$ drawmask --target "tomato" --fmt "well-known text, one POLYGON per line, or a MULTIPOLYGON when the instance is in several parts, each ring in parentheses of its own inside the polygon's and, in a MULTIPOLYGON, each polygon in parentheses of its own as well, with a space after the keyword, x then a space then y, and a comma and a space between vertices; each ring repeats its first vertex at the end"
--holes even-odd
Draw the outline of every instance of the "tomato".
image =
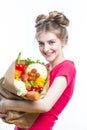
POLYGON ((22 74, 21 76, 21 80, 24 82, 28 81, 28 75, 26 74, 22 74))
POLYGON ((41 93, 43 89, 43 87, 37 86, 33 87, 31 87, 30 91, 35 91, 41 93))
POLYGON ((37 86, 37 90, 40 94, 43 90, 43 87, 39 86, 37 86))
POLYGON ((30 91, 36 91, 38 89, 35 87, 31 87, 30 91))

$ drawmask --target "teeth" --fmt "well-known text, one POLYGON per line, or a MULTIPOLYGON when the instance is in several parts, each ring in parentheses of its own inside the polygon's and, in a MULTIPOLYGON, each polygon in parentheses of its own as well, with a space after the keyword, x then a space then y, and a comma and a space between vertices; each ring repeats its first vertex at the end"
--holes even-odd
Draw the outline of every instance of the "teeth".
POLYGON ((49 56, 53 53, 51 52, 49 53, 45 53, 45 55, 49 56))
POLYGON ((52 53, 53 52, 47 52, 44 54, 48 55, 52 53))

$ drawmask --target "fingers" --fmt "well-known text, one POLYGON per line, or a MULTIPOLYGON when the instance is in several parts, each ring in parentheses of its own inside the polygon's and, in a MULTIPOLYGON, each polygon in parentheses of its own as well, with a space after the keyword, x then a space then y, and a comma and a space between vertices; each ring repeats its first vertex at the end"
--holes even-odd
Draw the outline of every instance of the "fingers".
POLYGON ((7 116, 7 114, 1 113, 0 114, 0 118, 8 117, 7 116))
POLYGON ((6 119, 7 115, 8 114, 0 113, 0 117, 3 122, 7 123, 9 122, 6 122, 5 117, 6 119))

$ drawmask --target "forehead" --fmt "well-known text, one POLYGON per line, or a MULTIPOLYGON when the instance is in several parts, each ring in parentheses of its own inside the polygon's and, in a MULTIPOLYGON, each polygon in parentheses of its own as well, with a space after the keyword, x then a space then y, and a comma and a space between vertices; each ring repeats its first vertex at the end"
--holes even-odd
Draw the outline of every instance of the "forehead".
POLYGON ((55 33, 51 32, 43 32, 39 34, 37 40, 40 41, 45 41, 52 40, 53 38, 53 40, 57 39, 57 37, 55 33))

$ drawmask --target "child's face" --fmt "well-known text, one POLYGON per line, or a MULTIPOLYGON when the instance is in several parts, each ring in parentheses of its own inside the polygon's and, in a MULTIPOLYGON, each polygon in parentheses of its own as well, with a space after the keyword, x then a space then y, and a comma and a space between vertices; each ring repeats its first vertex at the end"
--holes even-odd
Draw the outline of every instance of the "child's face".
POLYGON ((62 46, 63 44, 61 40, 52 32, 42 32, 38 37, 37 39, 39 44, 39 48, 41 53, 45 58, 46 60, 50 62, 50 63, 55 62, 55 60, 59 61, 57 60, 61 57, 62 53, 62 46))

